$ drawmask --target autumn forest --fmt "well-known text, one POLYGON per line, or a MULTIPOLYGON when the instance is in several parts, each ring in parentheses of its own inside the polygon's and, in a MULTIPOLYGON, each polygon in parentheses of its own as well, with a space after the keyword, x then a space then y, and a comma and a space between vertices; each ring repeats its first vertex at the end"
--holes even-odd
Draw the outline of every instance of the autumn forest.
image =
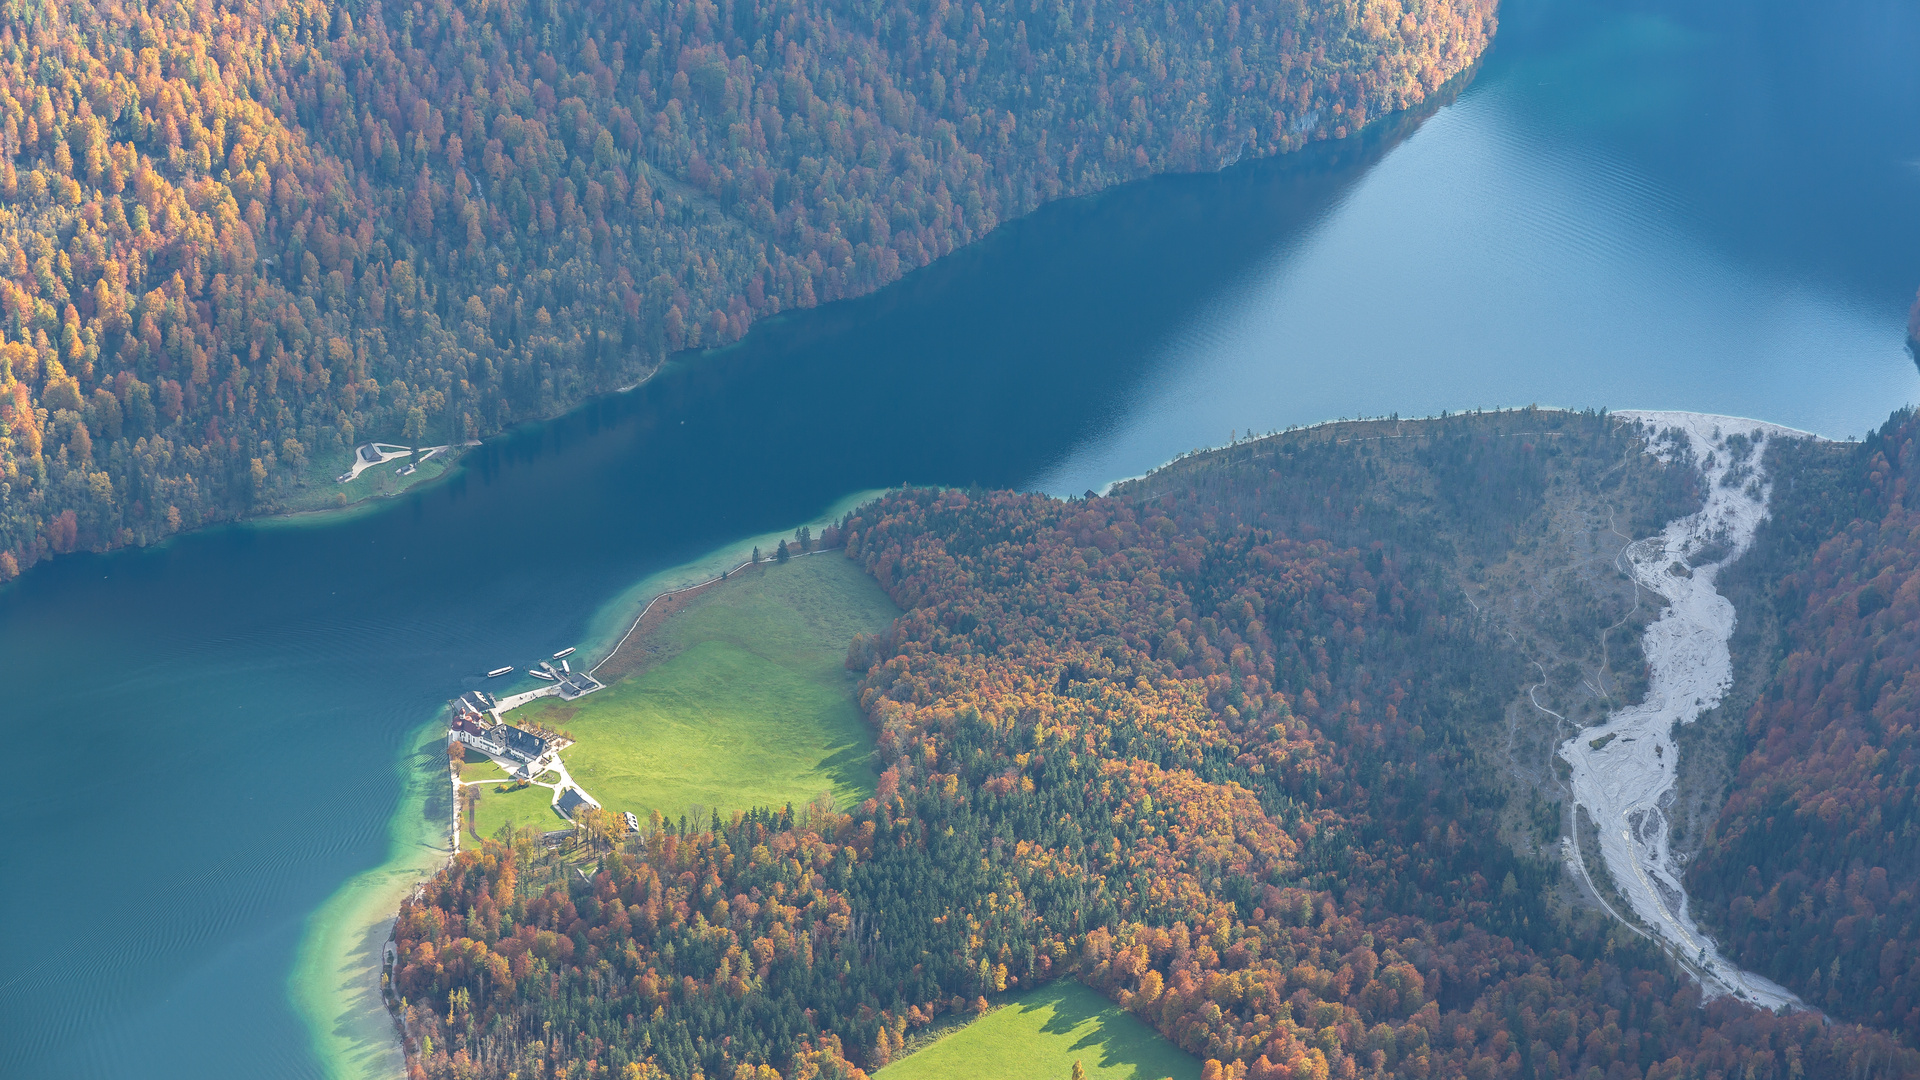
POLYGON ((903 490, 853 513, 833 535, 906 612, 887 632, 848 649, 884 769, 875 797, 844 811, 827 802, 648 822, 636 838, 596 838, 577 873, 523 832, 461 855, 401 912, 392 987, 418 1076, 857 1077, 886 1064, 919 1029, 984 1010, 998 993, 1065 977, 1085 981, 1203 1060, 1211 1078, 1576 1077, 1580 1080, 1916 1076, 1913 776, 1907 565, 1917 542, 1900 517, 1914 451, 1911 412, 1865 443, 1792 447, 1804 466, 1754 550, 1784 616, 1771 678, 1747 719, 1740 779, 1692 875, 1703 908, 1740 961, 1780 978, 1822 1011, 1775 1014, 1702 991, 1666 954, 1580 897, 1552 842, 1562 807, 1515 778, 1503 709, 1533 680, 1524 649, 1466 601, 1461 575, 1535 544, 1548 507, 1581 484, 1657 523, 1701 499, 1691 473, 1648 456, 1642 432, 1607 415, 1525 412, 1282 435, 1186 458, 1103 497, 1070 500, 983 490, 903 490))
MULTIPOLYGON (((1230 442, 1081 498, 964 486, 895 488, 773 557, 840 569, 897 620, 819 654, 871 770, 853 797, 643 817, 634 832, 608 812, 475 838, 400 907, 380 994, 417 1080, 860 1080, 1027 990, 1074 979, 1198 1062, 1203 1080, 1896 1080, 1920 1076, 1920 793, 1920 417, 1907 408, 1860 442, 1774 439, 1766 521, 1720 582, 1738 609, 1734 693, 1686 734, 1675 833, 1691 912, 1731 962, 1779 983, 1808 1007, 1774 1012, 1714 996, 1619 907, 1615 882, 1568 872, 1585 849, 1555 741, 1648 690, 1640 633, 1666 602, 1616 572, 1623 546, 1704 505, 1700 474, 1652 453, 1654 433, 1615 414, 1531 409, 1333 424, 1230 442)), ((147 545, 215 523, 349 504, 336 479, 361 443, 461 447, 644 382, 675 358, 740 341, 759 320, 873 293, 1051 202, 1336 141, 1463 86, 1493 42, 1497 0, 8 0, 0 22, 0 586, 57 556, 147 545)))
POLYGON ((642 379, 673 352, 737 340, 757 317, 871 291, 1049 200, 1160 172, 1204 170, 1346 134, 1420 100, 1476 61, 1493 31, 1492 0, 1288 0, 1180 5, 1113 0, 1017 0, 925 4, 871 0, 449 0, 331 5, 308 0, 13 5, 0 29, 0 581, 53 553, 147 543, 207 522, 273 511, 332 479, 357 441, 467 442, 642 379))

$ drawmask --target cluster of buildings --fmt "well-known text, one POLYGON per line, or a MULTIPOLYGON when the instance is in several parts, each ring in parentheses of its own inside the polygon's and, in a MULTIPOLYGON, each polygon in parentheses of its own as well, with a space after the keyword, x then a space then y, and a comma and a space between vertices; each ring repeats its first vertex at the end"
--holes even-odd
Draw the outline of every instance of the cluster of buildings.
MULTIPOLYGON (((516 780, 533 780, 558 763, 558 752, 570 743, 559 735, 536 728, 523 728, 504 722, 499 701, 488 692, 471 689, 450 702, 449 737, 488 755, 516 780)), ((536 674, 557 685, 555 690, 566 701, 604 688, 587 673, 572 671, 566 663, 557 669, 550 663, 542 663, 536 674)), ((570 821, 581 807, 599 808, 600 803, 570 783, 561 790, 553 807, 570 821)), ((639 820, 630 812, 623 814, 623 823, 630 832, 639 832, 639 820)), ((510 699, 506 707, 511 708, 519 699, 510 699)))
POLYGON ((605 687, 585 671, 574 671, 563 661, 561 668, 557 668, 550 662, 543 661, 537 667, 529 669, 529 673, 538 678, 554 683, 559 696, 564 700, 571 701, 605 687))
POLYGON ((549 768, 549 758, 559 750, 559 740, 550 734, 531 731, 500 721, 495 711, 497 703, 493 697, 483 691, 474 690, 464 693, 450 703, 451 712, 450 733, 453 738, 498 760, 503 759, 519 763, 518 767, 510 770, 517 778, 531 779, 549 768))

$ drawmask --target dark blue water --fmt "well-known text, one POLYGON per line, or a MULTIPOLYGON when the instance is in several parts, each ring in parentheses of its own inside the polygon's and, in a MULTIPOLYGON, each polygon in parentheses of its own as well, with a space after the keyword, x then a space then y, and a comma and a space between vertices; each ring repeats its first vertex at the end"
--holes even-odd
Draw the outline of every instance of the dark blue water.
POLYGON ((1859 435, 1920 394, 1920 378, 1904 347, 1905 316, 1920 280, 1920 71, 1920 6, 1889 0, 1628 3, 1585 0, 1508 0, 1496 45, 1473 86, 1336 197, 1308 226, 1274 236, 1266 255, 1147 347, 1155 361, 1113 425, 1042 476, 1045 487, 1074 491, 1244 430, 1363 414, 1429 415, 1443 409, 1536 404, 1687 409, 1759 417, 1834 437, 1859 435))
POLYGON ((880 295, 764 325, 738 347, 670 370, 643 388, 481 447, 450 481, 361 517, 316 526, 216 529, 156 550, 62 559, 0 592, 0 724, 10 779, 0 809, 0 1076, 307 1077, 328 1071, 287 990, 308 917, 346 881, 386 859, 395 816, 439 813, 406 797, 418 727, 475 672, 580 641, 597 606, 638 580, 737 538, 802 522, 852 491, 906 482, 1013 485, 1076 493, 1242 431, 1336 417, 1513 404, 1686 408, 1749 414, 1834 435, 1857 434, 1920 395, 1920 375, 1902 348, 1906 308, 1920 279, 1920 13, 1905 3, 1648 3, 1509 0, 1497 48, 1456 102, 1342 144, 1213 176, 1162 179, 1039 212, 880 295))

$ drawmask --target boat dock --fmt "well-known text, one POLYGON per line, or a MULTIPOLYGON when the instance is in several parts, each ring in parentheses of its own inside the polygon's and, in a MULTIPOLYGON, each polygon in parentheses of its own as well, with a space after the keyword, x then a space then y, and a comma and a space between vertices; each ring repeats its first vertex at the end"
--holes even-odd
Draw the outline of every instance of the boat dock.
POLYGON ((556 688, 563 700, 571 701, 604 688, 603 684, 584 672, 565 671, 559 674, 556 688))
POLYGON ((499 698, 489 712, 499 721, 507 712, 538 698, 558 695, 562 691, 558 685, 546 685, 531 691, 499 698))

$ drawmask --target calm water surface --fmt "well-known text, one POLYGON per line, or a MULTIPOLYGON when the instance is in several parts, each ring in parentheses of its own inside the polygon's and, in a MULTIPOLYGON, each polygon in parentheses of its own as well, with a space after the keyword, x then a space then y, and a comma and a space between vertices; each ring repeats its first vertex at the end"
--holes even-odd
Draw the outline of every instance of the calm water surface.
POLYGON ((1341 145, 1208 177, 1164 179, 1044 211, 878 296, 762 326, 738 347, 671 370, 642 389, 487 445, 450 481, 369 515, 319 526, 216 529, 157 550, 63 559, 0 593, 0 722, 12 778, 0 804, 0 1076, 312 1077, 329 1071, 289 999, 288 981, 308 916, 345 881, 385 858, 396 813, 436 813, 402 797, 413 733, 476 672, 576 643, 597 605, 640 579, 740 537, 805 521, 848 492, 912 481, 1012 485, 1078 493, 1238 432, 1345 416, 1525 403, 1687 408, 1748 414, 1833 435, 1859 434, 1920 394, 1920 376, 1903 348, 1905 314, 1920 272, 1920 15, 1911 3, 1847 0, 1829 4, 1508 0, 1498 47, 1456 102, 1341 145))

